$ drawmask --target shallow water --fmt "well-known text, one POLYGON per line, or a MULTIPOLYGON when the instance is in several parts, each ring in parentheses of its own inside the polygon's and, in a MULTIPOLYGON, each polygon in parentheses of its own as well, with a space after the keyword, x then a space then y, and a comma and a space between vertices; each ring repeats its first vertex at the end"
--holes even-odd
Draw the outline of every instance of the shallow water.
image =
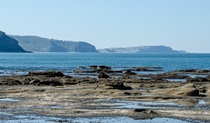
POLYGON ((145 102, 129 101, 117 100, 116 103, 113 104, 118 105, 113 108, 129 108, 133 109, 138 108, 142 108, 146 109, 145 108, 151 109, 155 108, 154 109, 160 108, 171 107, 177 107, 182 106, 171 102, 145 102))
POLYGON ((193 122, 202 123, 201 121, 197 121, 189 119, 179 119, 171 118, 161 117, 150 119, 134 119, 126 117, 64 117, 49 117, 45 116, 27 115, 20 115, 12 116, 12 114, 11 114, 0 112, 1 116, 0 117, 0 123, 27 123, 25 122, 32 123, 70 123, 108 123, 114 122, 121 123, 161 123, 168 123, 166 122, 175 123, 189 123, 193 122))
POLYGON ((184 79, 166 79, 167 81, 172 82, 186 82, 188 80, 184 79))
MULTIPOLYGON (((56 122, 69 123, 90 123, 88 122, 97 123, 108 123, 112 122, 131 123, 165 123, 163 122, 169 123, 167 122, 174 123, 189 123, 193 122, 198 123, 202 123, 202 121, 195 121, 191 119, 180 119, 164 117, 159 117, 152 119, 135 119, 127 117, 118 116, 114 117, 55 117, 41 116, 30 114, 15 115, 13 112, 27 112, 29 109, 34 108, 47 108, 56 109, 63 108, 62 105, 52 105, 48 106, 40 106, 36 107, 20 108, 22 107, 16 108, 9 108, 5 109, 0 112, 0 123, 26 123, 24 122, 33 123, 52 123, 56 122)), ((153 102, 133 101, 128 101, 116 99, 109 99, 105 98, 99 99, 95 98, 97 99, 90 99, 95 101, 91 103, 91 108, 96 109, 101 109, 105 108, 110 109, 158 109, 177 108, 175 109, 183 108, 183 106, 172 102, 153 102), (97 105, 100 104, 101 106, 97 105)), ((0 103, 4 103, 10 102, 15 103, 22 100, 19 100, 11 98, 0 98, 0 103)), ((204 108, 206 108, 205 106, 209 106, 204 99, 199 99, 197 105, 195 105, 195 108, 200 108, 204 106, 204 108)))
POLYGON ((206 103, 204 99, 199 99, 199 103, 195 106, 204 106, 206 103))
POLYGON ((190 77, 193 78, 200 77, 204 78, 208 75, 204 75, 194 74, 186 74, 190 77))
POLYGON ((15 102, 20 101, 12 98, 11 98, 0 98, 0 102, 15 102))
MULTIPOLYGON (((164 109, 168 108, 177 107, 175 108, 181 107, 183 106, 172 102, 151 102, 147 101, 149 102, 139 101, 129 101, 114 99, 97 99, 99 100, 94 100, 94 102, 89 102, 91 105, 91 109, 105 109, 103 108, 110 109, 140 109, 138 108, 143 109, 160 109, 164 108, 164 109)), ((90 106, 88 106, 83 107, 86 108, 90 106)))

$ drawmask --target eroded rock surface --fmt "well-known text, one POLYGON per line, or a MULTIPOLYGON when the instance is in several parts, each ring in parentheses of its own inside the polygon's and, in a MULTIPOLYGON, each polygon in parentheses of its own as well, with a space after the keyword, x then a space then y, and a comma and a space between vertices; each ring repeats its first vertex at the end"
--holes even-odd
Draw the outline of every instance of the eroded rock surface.
POLYGON ((17 114, 25 113, 52 116, 94 116, 125 116, 139 118, 146 118, 163 117, 190 118, 208 121, 210 121, 210 84, 208 81, 178 82, 173 82, 165 81, 164 78, 170 74, 162 74, 159 80, 157 75, 152 75, 147 79, 137 78, 138 75, 126 75, 127 77, 123 78, 122 76, 117 78, 97 78, 83 77, 79 78, 67 76, 60 72, 54 72, 30 72, 29 75, 15 76, 0 76, 0 99, 11 98, 18 101, 8 102, 0 101, 0 112, 9 112, 17 114), (149 78, 157 78, 158 79, 151 79, 149 78), (185 115, 186 111, 188 115, 185 115))

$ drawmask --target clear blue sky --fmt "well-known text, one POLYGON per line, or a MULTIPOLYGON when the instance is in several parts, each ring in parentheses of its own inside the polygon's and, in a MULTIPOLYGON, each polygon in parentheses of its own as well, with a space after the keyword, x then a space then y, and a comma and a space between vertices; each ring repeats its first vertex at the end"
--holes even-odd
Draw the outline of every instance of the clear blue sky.
POLYGON ((19 35, 33 35, 50 38, 63 40, 86 41, 94 45, 98 48, 117 47, 133 46, 156 45, 166 45, 178 50, 185 50, 189 52, 201 52, 210 53, 210 0, 0 0, 0 29, 8 34, 19 35))

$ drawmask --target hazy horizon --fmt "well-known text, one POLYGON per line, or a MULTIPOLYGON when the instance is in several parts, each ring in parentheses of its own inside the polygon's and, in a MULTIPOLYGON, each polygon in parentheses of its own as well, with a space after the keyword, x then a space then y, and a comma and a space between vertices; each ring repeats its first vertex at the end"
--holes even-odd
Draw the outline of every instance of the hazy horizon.
POLYGON ((119 47, 149 46, 158 45, 162 45, 169 46, 176 50, 184 50, 188 52, 199 53, 210 53, 210 18, 209 14, 210 10, 210 0, 204 0, 200 1, 196 0, 151 0, 113 0, 115 1, 107 0, 99 0, 101 1, 93 0, 64 0, 60 1, 46 0, 42 1, 42 0, 31 1, 27 0, 1 0, 0 9, 1 13, 0 30, 5 32, 10 35, 32 35, 52 39, 75 41, 85 41, 94 45, 98 49, 104 48, 119 47))

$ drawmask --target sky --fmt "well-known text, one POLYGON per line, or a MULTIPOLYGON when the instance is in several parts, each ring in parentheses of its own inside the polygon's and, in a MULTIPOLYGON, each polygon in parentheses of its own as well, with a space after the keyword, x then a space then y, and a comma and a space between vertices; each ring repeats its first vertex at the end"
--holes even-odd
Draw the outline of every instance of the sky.
POLYGON ((177 50, 184 50, 188 52, 199 53, 210 53, 210 0, 0 0, 0 30, 13 35, 32 35, 54 39, 77 41, 85 41, 94 45, 99 49, 101 48, 120 47, 145 46, 152 45, 165 45, 177 50))

